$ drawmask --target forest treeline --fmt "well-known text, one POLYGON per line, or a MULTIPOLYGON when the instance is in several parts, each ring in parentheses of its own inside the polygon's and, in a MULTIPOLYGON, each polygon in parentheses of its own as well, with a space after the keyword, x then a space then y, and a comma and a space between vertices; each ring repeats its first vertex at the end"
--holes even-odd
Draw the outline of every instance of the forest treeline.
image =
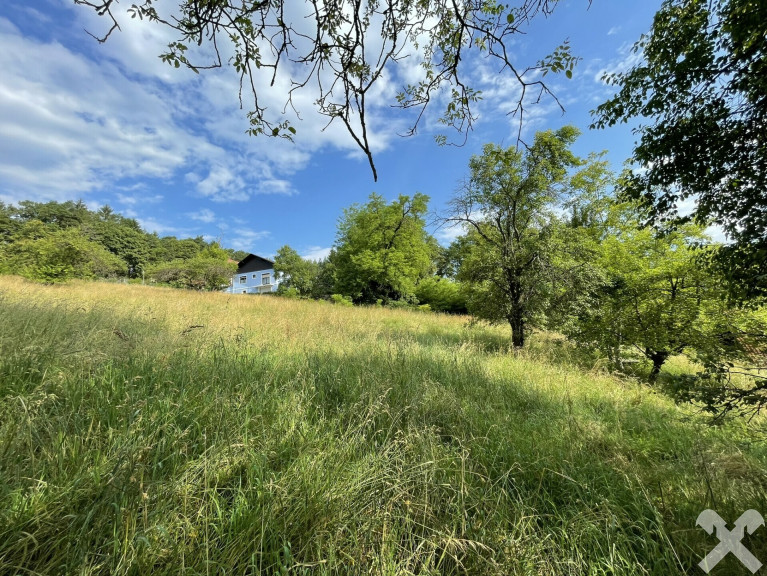
POLYGON ((51 283, 77 278, 86 279, 117 279, 158 282, 182 288, 215 290, 228 283, 236 268, 236 263, 245 253, 223 248, 215 241, 207 241, 201 237, 180 239, 173 236, 162 236, 144 231, 135 219, 122 216, 106 205, 92 212, 82 201, 46 202, 21 201, 16 205, 0 204, 0 273, 20 275, 33 280, 51 283))

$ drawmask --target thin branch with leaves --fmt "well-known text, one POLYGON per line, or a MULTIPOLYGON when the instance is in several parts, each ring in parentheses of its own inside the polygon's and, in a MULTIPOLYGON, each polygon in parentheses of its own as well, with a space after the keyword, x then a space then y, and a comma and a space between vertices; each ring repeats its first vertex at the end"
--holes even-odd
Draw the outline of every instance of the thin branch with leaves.
MULTIPOLYGON (((535 16, 552 14, 556 0, 523 0, 517 7, 478 0, 309 0, 287 6, 283 0, 177 0, 177 15, 162 16, 156 7, 161 0, 146 0, 127 9, 127 15, 172 29, 178 36, 159 57, 172 66, 199 71, 222 67, 225 62, 238 73, 240 106, 244 92, 251 92, 248 134, 293 139, 297 129, 284 117, 289 107, 299 116, 293 98, 298 91, 316 89, 315 109, 328 118, 328 125, 338 120, 368 159, 374 178, 377 178, 370 135, 369 91, 408 57, 420 58, 421 78, 400 90, 392 107, 418 110, 405 136, 415 134, 427 108, 437 96, 449 95, 439 122, 465 137, 477 120, 476 105, 483 94, 471 86, 472 52, 498 64, 498 74, 510 74, 520 87, 516 107, 508 113, 519 117, 519 144, 529 89, 539 90, 535 102, 550 96, 561 109, 562 105, 542 78, 548 73, 564 72, 569 78, 577 61, 566 41, 545 58, 528 67, 519 67, 508 48, 510 39, 522 33, 535 16), (271 71, 269 86, 273 87, 280 73, 288 74, 290 85, 281 115, 269 112, 261 97, 266 86, 259 82, 261 69, 271 71), (195 62, 192 45, 209 47, 213 55, 207 63, 195 62)), ((120 27, 116 8, 118 0, 72 0, 108 19, 111 27, 101 36, 87 32, 103 44, 120 27)), ((448 144, 446 135, 437 135, 438 143, 448 144)))

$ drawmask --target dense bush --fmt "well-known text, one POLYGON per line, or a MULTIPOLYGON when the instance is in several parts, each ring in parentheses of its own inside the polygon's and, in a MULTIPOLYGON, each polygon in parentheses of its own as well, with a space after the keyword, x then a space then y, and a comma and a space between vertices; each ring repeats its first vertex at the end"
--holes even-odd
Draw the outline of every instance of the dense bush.
POLYGON ((461 285, 451 280, 437 277, 424 278, 416 287, 415 294, 421 304, 427 304, 435 311, 460 314, 464 314, 467 312, 466 305, 466 297, 462 290, 461 285))

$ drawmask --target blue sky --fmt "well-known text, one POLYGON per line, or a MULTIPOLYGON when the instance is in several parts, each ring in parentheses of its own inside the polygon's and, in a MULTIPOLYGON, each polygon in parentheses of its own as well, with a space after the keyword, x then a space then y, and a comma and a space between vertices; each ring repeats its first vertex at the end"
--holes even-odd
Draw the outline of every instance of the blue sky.
MULTIPOLYGON (((334 241, 337 221, 343 209, 375 192, 389 199, 420 192, 431 196, 430 209, 438 212, 452 196, 460 179, 467 175, 470 155, 480 153, 484 143, 515 144, 518 122, 505 114, 518 89, 489 62, 477 59, 473 74, 484 97, 478 107, 479 120, 462 148, 435 144, 437 108, 426 116, 415 137, 399 137, 409 116, 389 107, 398 88, 418 61, 411 59, 392 72, 374 98, 370 114, 378 182, 374 182, 367 162, 340 125, 321 131, 327 120, 312 111, 310 94, 297 101, 302 120, 291 119, 298 132, 295 143, 246 136, 246 110, 239 109, 236 74, 227 68, 197 75, 187 70, 175 70, 156 57, 174 37, 163 28, 131 20, 122 12, 132 4, 126 0, 118 9, 122 28, 101 46, 84 31, 105 32, 107 23, 69 0, 4 0, 0 5, 0 201, 83 200, 92 208, 107 204, 122 214, 136 218, 146 230, 181 237, 202 235, 228 246, 268 256, 287 243, 304 256, 324 257, 334 241)), ((536 131, 572 124, 584 131, 574 148, 579 155, 604 149, 616 171, 629 155, 634 138, 627 125, 589 132, 590 111, 614 92, 600 80, 603 72, 625 69, 635 58, 630 47, 649 26, 660 3, 596 0, 563 0, 551 18, 539 20, 513 43, 514 59, 522 66, 534 63, 568 37, 574 53, 582 58, 571 79, 546 77, 567 111, 563 114, 551 100, 531 107, 522 133, 529 137, 536 131)), ((279 92, 265 96, 273 109, 282 109, 279 92)), ((435 231, 442 243, 450 240, 451 230, 435 231)))

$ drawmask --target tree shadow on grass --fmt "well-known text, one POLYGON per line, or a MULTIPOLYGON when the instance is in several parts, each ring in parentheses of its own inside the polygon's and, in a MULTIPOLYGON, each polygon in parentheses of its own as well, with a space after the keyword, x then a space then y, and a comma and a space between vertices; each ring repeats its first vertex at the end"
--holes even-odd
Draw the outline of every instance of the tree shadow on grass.
MULTIPOLYGON (((337 372, 317 372, 315 405, 326 415, 333 412, 346 429, 367 430, 368 437, 392 439, 413 430, 428 430, 456 456, 468 453, 465 463, 481 481, 498 488, 499 492, 481 492, 484 498, 518 496, 512 515, 503 520, 508 523, 532 513, 538 520, 524 531, 525 537, 557 542, 559 547, 546 552, 563 566, 580 556, 584 568, 605 562, 605 550, 618 550, 625 555, 625 571, 632 574, 638 564, 652 573, 678 573, 694 569, 694 564, 705 554, 710 538, 694 524, 699 512, 714 506, 724 516, 735 518, 747 508, 767 509, 765 464, 744 456, 700 423, 680 421, 674 408, 647 395, 625 400, 587 394, 570 404, 563 398, 553 398, 513 380, 490 377, 480 358, 456 364, 430 353, 427 347, 394 364, 388 358, 363 352, 315 360, 330 367, 342 363, 352 367, 342 379, 337 372)), ((475 501, 475 521, 483 523, 499 513, 475 501)), ((754 542, 753 549, 767 556, 767 544, 754 542)), ((466 537, 479 537, 470 530, 466 537)))
MULTIPOLYGON (((730 522, 746 509, 767 510, 764 466, 695 422, 680 422, 671 406, 641 395, 637 401, 588 389, 587 376, 575 374, 571 394, 489 371, 483 348, 448 354, 462 342, 445 334, 414 333, 399 347, 364 343, 344 351, 271 350, 221 342, 205 351, 172 346, 138 358, 118 353, 90 365, 88 382, 64 376, 55 389, 56 398, 27 411, 7 412, 2 423, 0 564, 40 573, 76 573, 88 568, 96 572, 175 574, 182 563, 192 572, 262 573, 286 570, 307 575, 376 570, 452 574, 550 572, 633 574, 640 568, 650 574, 687 573, 716 543, 694 524, 699 511, 712 507, 730 522)), ((158 327, 135 325, 137 345, 158 327)), ((751 552, 767 558, 767 543, 751 539, 751 552)), ((38 391, 33 387, 16 392, 31 395, 38 391)), ((61 326, 75 319, 64 315, 61 326)))

